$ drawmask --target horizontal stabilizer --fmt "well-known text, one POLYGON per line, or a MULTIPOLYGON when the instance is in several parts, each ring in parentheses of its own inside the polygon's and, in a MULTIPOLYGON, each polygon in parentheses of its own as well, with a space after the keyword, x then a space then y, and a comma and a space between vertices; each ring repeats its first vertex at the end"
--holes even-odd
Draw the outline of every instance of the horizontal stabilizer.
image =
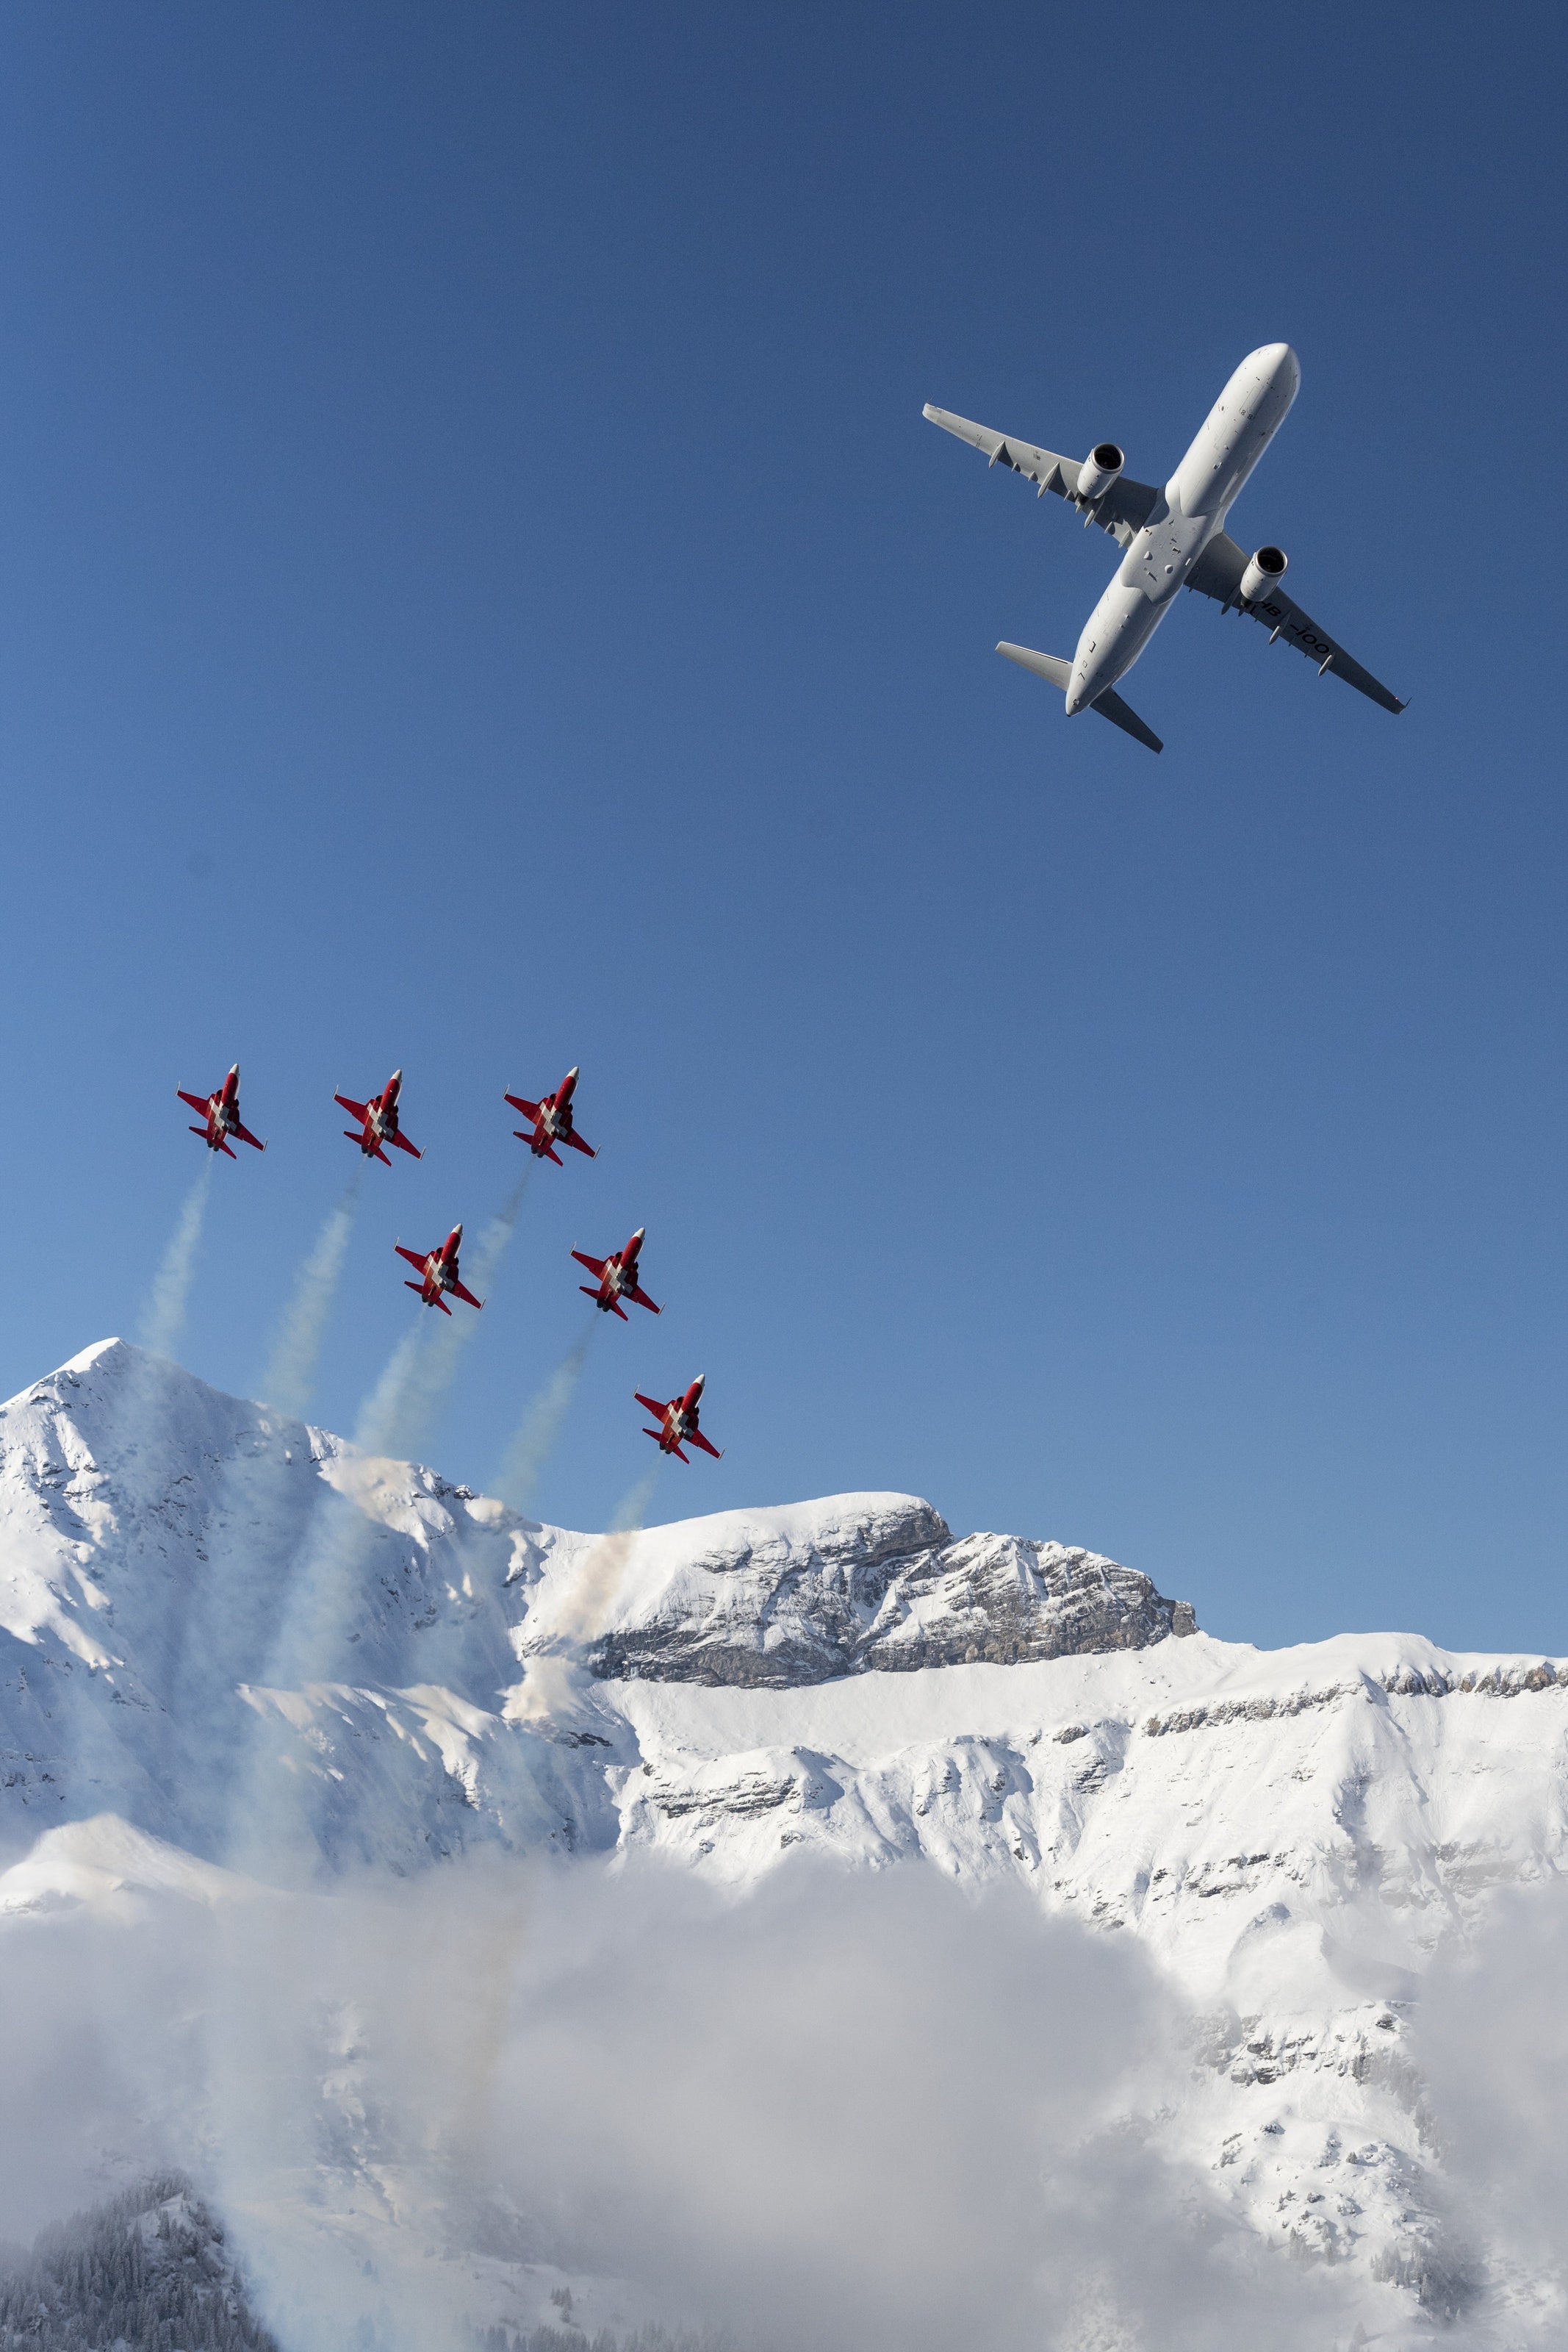
MULTIPOLYGON (((1163 750, 1163 742, 1114 690, 1106 688, 1087 707, 1156 753, 1163 750)), ((1004 656, 1048 681, 1065 694, 1071 678, 1072 665, 1070 661, 1003 641, 996 648, 1004 656)))
POLYGON ((1044 654, 1004 641, 998 644, 996 650, 1009 659, 1045 679, 1065 694, 1071 680, 1072 666, 1071 661, 1044 654))

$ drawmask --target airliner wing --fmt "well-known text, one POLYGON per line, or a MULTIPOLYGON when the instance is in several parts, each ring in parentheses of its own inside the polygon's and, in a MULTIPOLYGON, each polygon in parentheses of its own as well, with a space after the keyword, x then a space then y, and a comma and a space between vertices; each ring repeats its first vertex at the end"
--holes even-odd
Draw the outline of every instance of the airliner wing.
POLYGON ((1249 559, 1244 550, 1226 533, 1220 533, 1211 540, 1194 566, 1187 585, 1229 607, 1233 605, 1307 656, 1320 670, 1339 677, 1389 711, 1400 712, 1406 705, 1356 661, 1277 586, 1249 604, 1241 604, 1238 593, 1249 559))
MULTIPOLYGON (((1075 496, 1082 462, 1002 434, 927 404, 923 412, 925 418, 977 448, 994 465, 1002 464, 1036 482, 1039 495, 1048 488, 1065 499, 1075 496)), ((1125 547, 1145 521, 1161 494, 1156 488, 1119 476, 1094 508, 1094 520, 1125 547)))

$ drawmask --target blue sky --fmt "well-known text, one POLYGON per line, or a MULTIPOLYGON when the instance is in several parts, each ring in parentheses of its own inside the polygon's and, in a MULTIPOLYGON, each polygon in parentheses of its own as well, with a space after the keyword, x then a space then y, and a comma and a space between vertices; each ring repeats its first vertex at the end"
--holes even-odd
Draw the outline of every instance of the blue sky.
POLYGON ((580 1120, 601 1157, 540 1172, 428 1453, 482 1485, 587 1314, 567 1250, 607 1251, 642 1222, 661 1321, 600 1329, 535 1507, 572 1525, 601 1525, 652 1457, 630 1391, 709 1373, 708 1423, 727 1456, 663 1475, 655 1516, 876 1486, 927 1494, 955 1525, 1061 1536, 1141 1565, 1218 1633, 1270 1643, 1398 1624, 1459 1644, 1564 1648, 1563 592, 1548 521, 1563 499, 1562 12, 1522 6, 1494 43, 1459 9, 1220 11, 598 8, 316 5, 5 10, 0 81, 0 696, 8 872, 0 1172, 11 1239, 0 1381, 7 1392, 109 1330, 131 1330, 201 1156, 172 1089, 212 1087, 236 1055, 267 1159, 218 1169, 183 1355, 205 1378, 251 1390, 302 1259, 354 1162, 330 1098, 405 1069, 405 1122, 427 1158, 368 1174, 312 1411, 346 1428, 413 1313, 391 1244, 484 1223, 517 1172, 504 1087, 533 1094, 580 1063, 580 1120), (1413 705, 1396 720, 1196 597, 1172 615, 1127 688, 1168 747, 1157 761, 993 656, 999 636, 1067 653, 1113 565, 1109 543, 921 421, 926 399, 1072 453, 1112 435, 1140 478, 1164 480, 1239 357, 1280 336, 1301 355, 1301 396, 1232 517, 1235 536, 1286 545, 1296 595, 1413 705))

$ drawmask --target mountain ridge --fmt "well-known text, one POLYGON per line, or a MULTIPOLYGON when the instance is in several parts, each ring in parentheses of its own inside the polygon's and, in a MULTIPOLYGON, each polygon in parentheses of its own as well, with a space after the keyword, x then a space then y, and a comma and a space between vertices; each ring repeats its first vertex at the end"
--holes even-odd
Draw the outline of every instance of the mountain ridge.
POLYGON ((274 1874, 267 1850, 235 1846, 235 1830, 280 1809, 326 1878, 367 1864, 407 1876, 469 1851, 664 1862, 742 1894, 809 1857, 856 1873, 921 1860, 969 1889, 1009 1882, 1092 1932, 1135 1940, 1191 2010, 1194 2057, 1182 2098, 1145 2127, 1260 2241, 1362 2281, 1386 2342, 1411 2342, 1438 2312, 1565 2313, 1561 2289, 1458 2237, 1411 2037, 1433 1958, 1485 1924, 1500 1895, 1568 1874, 1568 1661, 1448 1652, 1415 1633, 1355 1634, 1269 1653, 1190 1630, 1146 1577, 1075 1549, 952 1532, 920 1498, 867 1494, 595 1538, 528 1520, 422 1466, 373 1457, 115 1343, 100 1343, 0 1409, 0 1822, 31 1852, 0 1880, 0 1934, 47 1911, 184 1896, 211 1904, 274 1874))

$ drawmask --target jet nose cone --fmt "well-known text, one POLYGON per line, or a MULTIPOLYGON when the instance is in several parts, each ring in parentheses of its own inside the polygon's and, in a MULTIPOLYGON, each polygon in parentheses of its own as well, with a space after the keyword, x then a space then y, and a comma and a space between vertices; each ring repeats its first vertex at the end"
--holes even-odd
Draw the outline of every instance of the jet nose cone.
POLYGON ((706 1386, 706 1375, 698 1375, 693 1385, 695 1392, 700 1394, 706 1386))
POLYGON ((463 1225, 459 1223, 453 1230, 451 1237, 453 1244, 460 1244, 463 1234, 463 1225))
POLYGON ((1252 355, 1253 360, 1263 372, 1290 389, 1292 398, 1300 384, 1301 375, 1299 361, 1292 348, 1288 342, 1279 341, 1259 348, 1252 355))
POLYGON ((645 1228, 637 1228, 632 1236, 633 1243, 641 1244, 645 1235, 645 1228))
POLYGON ((393 1071, 389 1082, 389 1086, 395 1087, 400 1084, 402 1074, 401 1068, 393 1071))
POLYGON ((575 1081, 579 1075, 579 1069, 578 1066, 573 1066, 567 1074, 567 1080, 575 1081))

